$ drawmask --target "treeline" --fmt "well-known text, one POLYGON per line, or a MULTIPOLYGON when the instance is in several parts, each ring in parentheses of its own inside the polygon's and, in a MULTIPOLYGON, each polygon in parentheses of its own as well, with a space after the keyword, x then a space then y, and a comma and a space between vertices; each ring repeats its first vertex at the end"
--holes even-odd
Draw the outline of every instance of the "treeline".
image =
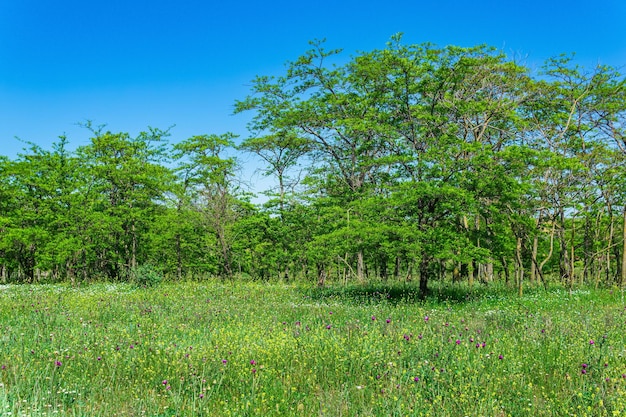
POLYGON ((323 285, 326 280, 416 279, 425 295, 429 279, 480 282, 503 280, 522 289, 525 282, 626 286, 626 79, 612 67, 580 68, 567 57, 552 58, 537 72, 485 45, 471 48, 404 45, 397 35, 384 50, 361 53, 343 62, 339 51, 326 51, 320 43, 288 66, 283 76, 255 78, 249 97, 235 103, 236 112, 252 113, 248 138, 239 141, 233 134, 197 136, 169 145, 167 131, 151 129, 135 137, 90 126, 92 142, 70 153, 64 136, 49 151, 33 145, 14 159, 0 158, 0 278, 3 282, 80 281, 95 279, 125 280, 139 266, 152 265, 171 278, 214 276, 265 279, 307 279, 323 285), (254 153, 277 187, 267 191, 265 204, 255 205, 238 177, 237 153, 254 153))

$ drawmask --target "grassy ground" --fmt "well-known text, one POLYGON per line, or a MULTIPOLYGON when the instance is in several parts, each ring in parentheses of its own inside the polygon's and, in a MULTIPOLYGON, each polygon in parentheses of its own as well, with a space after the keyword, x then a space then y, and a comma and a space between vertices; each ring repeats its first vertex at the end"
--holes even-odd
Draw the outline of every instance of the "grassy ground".
POLYGON ((620 291, 595 291, 531 290, 521 299, 505 290, 481 289, 469 295, 462 288, 436 291, 432 299, 417 302, 416 289, 410 286, 357 288, 334 287, 318 290, 297 285, 207 282, 163 285, 153 289, 138 289, 124 285, 96 284, 82 288, 63 286, 32 286, 0 288, 0 416, 74 415, 79 416, 407 416, 568 416, 626 416, 626 305, 620 291))

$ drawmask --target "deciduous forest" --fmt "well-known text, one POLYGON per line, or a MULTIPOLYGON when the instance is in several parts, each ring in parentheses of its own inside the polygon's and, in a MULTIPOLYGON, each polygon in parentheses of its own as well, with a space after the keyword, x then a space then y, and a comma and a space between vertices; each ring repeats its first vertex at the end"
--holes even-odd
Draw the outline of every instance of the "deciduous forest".
POLYGON ((16 158, 0 157, 0 281, 4 283, 126 281, 141 271, 155 271, 173 281, 219 275, 225 279, 306 280, 322 285, 326 282, 417 281, 424 296, 431 281, 466 282, 471 286, 500 281, 523 290, 526 285, 626 286, 626 78, 615 68, 599 65, 592 68, 580 67, 572 56, 558 56, 535 69, 488 46, 466 47, 404 44, 398 35, 385 48, 346 57, 338 50, 325 50, 323 42, 311 42, 311 49, 287 65, 280 76, 258 76, 251 84, 249 96, 235 100, 234 110, 250 117, 247 138, 221 132, 203 134, 170 144, 169 131, 151 128, 135 136, 86 123, 91 142, 70 151, 71 138, 61 137, 50 150, 29 143, 16 158), (264 192, 240 180, 240 154, 261 160, 259 168, 276 186, 264 192), (253 203, 251 191, 264 196, 263 203, 253 203))

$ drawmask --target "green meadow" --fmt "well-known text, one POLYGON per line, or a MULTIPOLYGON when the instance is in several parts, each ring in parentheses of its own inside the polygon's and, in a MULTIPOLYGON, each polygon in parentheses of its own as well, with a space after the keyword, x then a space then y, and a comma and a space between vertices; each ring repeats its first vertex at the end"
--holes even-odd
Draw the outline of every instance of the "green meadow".
POLYGON ((476 287, 472 293, 465 287, 434 288, 430 297, 419 301, 417 284, 312 287, 302 284, 208 281, 163 284, 147 290, 124 284, 2 286, 0 290, 0 416, 525 416, 626 416, 626 303, 620 290, 597 290, 529 289, 521 299, 505 287, 476 287))

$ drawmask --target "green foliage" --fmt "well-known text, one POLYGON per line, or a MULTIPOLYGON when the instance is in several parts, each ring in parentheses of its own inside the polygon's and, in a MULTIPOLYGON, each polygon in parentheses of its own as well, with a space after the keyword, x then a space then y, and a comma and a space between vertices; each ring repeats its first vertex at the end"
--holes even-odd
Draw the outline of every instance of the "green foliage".
POLYGON ((130 278, 130 282, 139 287, 144 288, 151 288, 159 285, 163 280, 163 275, 162 271, 158 268, 150 264, 144 264, 132 268, 129 272, 130 278))
POLYGON ((207 277, 316 281, 321 286, 333 281, 420 280, 421 297, 428 297, 431 284, 454 281, 515 284, 521 293, 527 281, 566 282, 572 289, 579 284, 626 285, 626 265, 624 161, 626 154, 626 79, 611 67, 582 68, 565 56, 549 60, 538 74, 486 44, 472 47, 403 44, 402 35, 394 35, 385 48, 345 57, 317 41, 278 76, 258 76, 252 83, 249 96, 235 103, 235 112, 250 114, 249 135, 240 141, 234 134, 199 134, 168 146, 169 131, 150 128, 134 137, 124 132, 111 132, 87 123, 92 139, 72 153, 67 149, 68 139, 62 136, 50 151, 31 144, 14 160, 0 158, 0 281, 9 282, 127 280, 138 265, 157 264, 167 278, 207 277), (262 162, 258 169, 275 182, 266 190, 253 189, 267 198, 261 205, 251 205, 245 179, 238 177, 242 151, 262 162))

